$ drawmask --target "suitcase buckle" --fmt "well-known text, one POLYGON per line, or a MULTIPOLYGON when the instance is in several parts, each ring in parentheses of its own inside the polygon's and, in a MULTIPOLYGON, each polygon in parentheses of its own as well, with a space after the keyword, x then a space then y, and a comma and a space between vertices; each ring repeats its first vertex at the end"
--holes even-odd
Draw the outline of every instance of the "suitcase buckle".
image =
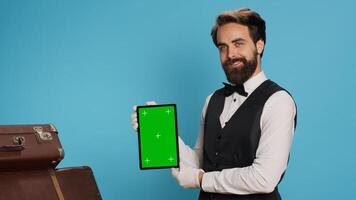
POLYGON ((25 137, 21 136, 16 136, 14 137, 13 138, 13 144, 18 145, 22 145, 23 146, 25 142, 25 137))
POLYGON ((44 132, 42 127, 38 126, 34 126, 33 129, 35 132, 39 141, 42 142, 47 141, 51 141, 53 138, 50 132, 44 132))

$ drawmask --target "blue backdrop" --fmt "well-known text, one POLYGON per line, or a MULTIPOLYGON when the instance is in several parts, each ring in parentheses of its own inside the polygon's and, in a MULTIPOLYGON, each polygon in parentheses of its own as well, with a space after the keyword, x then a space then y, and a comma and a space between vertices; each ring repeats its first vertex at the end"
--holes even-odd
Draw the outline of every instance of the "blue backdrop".
POLYGON ((248 6, 260 13, 267 22, 267 42, 262 65, 267 76, 285 87, 293 94, 298 106, 299 121, 294 141, 288 170, 280 188, 283 198, 289 200, 312 199, 353 199, 356 195, 355 124, 355 82, 356 64, 354 56, 356 43, 355 4, 352 0, 326 1, 285 1, 281 0, 269 1, 222 1, 202 0, 186 2, 169 0, 139 1, 69 1, 47 0, 20 1, 0 0, 0 124, 52 123, 57 126, 66 155, 59 167, 87 165, 92 167, 104 199, 196 199, 198 191, 182 189, 170 175, 170 170, 139 171, 137 135, 133 133, 129 122, 133 104, 143 104, 150 99, 162 103, 176 103, 178 107, 179 134, 190 146, 194 145, 198 131, 200 114, 206 96, 221 86, 225 76, 219 62, 218 53, 210 38, 210 30, 219 12, 248 6))

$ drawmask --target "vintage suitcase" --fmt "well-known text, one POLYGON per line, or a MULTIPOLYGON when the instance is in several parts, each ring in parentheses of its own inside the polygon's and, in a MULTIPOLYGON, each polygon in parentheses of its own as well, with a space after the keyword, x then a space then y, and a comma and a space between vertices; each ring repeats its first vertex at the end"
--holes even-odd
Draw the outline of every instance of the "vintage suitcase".
POLYGON ((89 167, 83 166, 85 167, 80 167, 64 168, 55 170, 51 169, 45 170, 23 170, 7 172, 7 171, 0 172, 0 199, 3 200, 73 200, 100 200, 102 199, 94 178, 92 171, 89 167))
POLYGON ((46 168, 54 168, 64 157, 64 153, 58 137, 56 128, 50 124, 45 124, 41 125, 0 125, 0 171, 5 170, 31 169, 46 168))
POLYGON ((92 171, 89 167, 73 167, 69 168, 55 169, 58 164, 64 157, 64 152, 61 146, 56 128, 50 124, 44 124, 40 125, 0 125, 0 200, 95 200, 102 200, 92 171))

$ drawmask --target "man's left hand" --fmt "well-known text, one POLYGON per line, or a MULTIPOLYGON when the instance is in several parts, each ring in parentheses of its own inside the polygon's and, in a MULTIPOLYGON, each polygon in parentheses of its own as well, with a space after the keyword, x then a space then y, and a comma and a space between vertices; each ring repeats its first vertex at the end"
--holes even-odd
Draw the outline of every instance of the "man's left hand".
POLYGON ((172 174, 176 179, 179 184, 180 185, 185 188, 200 188, 202 179, 204 172, 202 169, 198 169, 187 166, 184 166, 180 168, 172 168, 172 174))

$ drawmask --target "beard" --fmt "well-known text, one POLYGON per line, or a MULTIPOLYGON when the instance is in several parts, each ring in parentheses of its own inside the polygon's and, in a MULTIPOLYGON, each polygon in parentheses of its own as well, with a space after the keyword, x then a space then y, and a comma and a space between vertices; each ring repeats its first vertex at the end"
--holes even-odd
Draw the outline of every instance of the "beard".
POLYGON ((257 52, 255 52, 254 55, 251 60, 248 60, 244 57, 229 59, 223 63, 222 64, 225 74, 229 82, 235 84, 242 84, 246 81, 252 76, 255 71, 257 67, 257 52), (241 62, 242 64, 241 66, 237 67, 232 67, 232 65, 236 62, 241 62))

